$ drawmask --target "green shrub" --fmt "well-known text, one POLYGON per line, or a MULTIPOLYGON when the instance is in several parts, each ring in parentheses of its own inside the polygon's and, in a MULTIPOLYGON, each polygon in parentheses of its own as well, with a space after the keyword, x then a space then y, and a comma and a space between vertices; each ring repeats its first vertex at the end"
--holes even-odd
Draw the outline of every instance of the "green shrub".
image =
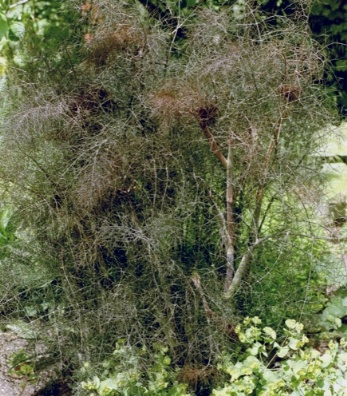
POLYGON ((103 371, 96 376, 89 363, 85 364, 80 373, 86 378, 80 385, 81 389, 87 391, 85 394, 89 396, 93 395, 104 396, 129 395, 158 395, 181 396, 189 395, 186 391, 187 386, 183 384, 179 384, 175 379, 176 375, 170 368, 171 358, 166 354, 169 349, 162 347, 158 347, 154 357, 154 364, 148 369, 141 364, 141 356, 146 352, 143 350, 136 350, 123 342, 119 342, 112 356, 103 362, 103 371))
POLYGON ((212 392, 213 396, 220 396, 233 395, 237 396, 250 395, 268 396, 291 395, 325 395, 344 395, 347 384, 347 364, 346 341, 343 339, 338 343, 331 340, 327 348, 323 353, 308 346, 309 339, 303 334, 303 325, 293 320, 287 320, 285 332, 286 338, 284 342, 280 344, 275 331, 269 327, 259 328, 261 321, 257 318, 247 319, 236 330, 242 343, 247 347, 246 352, 238 362, 234 363, 226 354, 218 367, 230 376, 229 382, 212 392))

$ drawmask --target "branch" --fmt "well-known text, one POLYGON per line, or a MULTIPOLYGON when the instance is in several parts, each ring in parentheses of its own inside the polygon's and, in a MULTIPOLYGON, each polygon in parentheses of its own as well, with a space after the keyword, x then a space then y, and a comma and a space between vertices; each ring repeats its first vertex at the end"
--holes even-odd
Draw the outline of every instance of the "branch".
POLYGON ((223 167, 227 169, 228 167, 228 162, 224 156, 221 152, 215 140, 213 135, 211 133, 208 126, 203 126, 205 127, 202 127, 204 133, 211 147, 213 152, 219 160, 223 166, 223 167))
POLYGON ((18 6, 21 5, 22 5, 28 2, 30 0, 22 0, 18 2, 9 6, 9 8, 13 8, 18 6))
POLYGON ((263 214, 262 219, 259 224, 257 232, 260 233, 269 211, 270 210, 272 205, 277 197, 278 194, 276 192, 271 198, 263 214))
POLYGON ((258 187, 255 200, 255 207, 253 216, 254 230, 255 230, 254 234, 255 238, 258 233, 260 228, 259 226, 259 222, 263 201, 264 195, 264 191, 265 187, 263 183, 258 187))
POLYGON ((228 290, 231 284, 235 274, 234 263, 235 250, 234 247, 235 234, 234 213, 234 190, 233 185, 232 162, 232 149, 231 138, 228 145, 227 173, 226 205, 226 230, 227 234, 225 238, 226 242, 226 275, 224 289, 224 293, 228 290))
POLYGON ((234 276, 230 285, 226 291, 224 292, 224 296, 222 296, 226 299, 230 299, 236 292, 241 283, 242 280, 249 266, 250 260, 253 252, 256 246, 260 244, 263 241, 259 239, 254 242, 254 243, 244 254, 242 258, 239 266, 234 276))
MULTIPOLYGON (((286 107, 281 114, 278 120, 275 125, 274 132, 271 139, 265 155, 264 172, 264 176, 266 177, 268 172, 270 168, 270 164, 273 152, 276 158, 278 151, 278 147, 280 135, 284 118, 285 120, 285 113, 286 107)), ((257 233, 259 230, 259 222, 261 211, 263 201, 266 182, 263 181, 257 188, 256 199, 256 206, 254 212, 253 220, 255 224, 255 229, 257 233)))
POLYGON ((202 300, 203 305, 208 323, 210 323, 210 319, 213 315, 214 314, 210 307, 209 306, 201 286, 201 283, 199 274, 196 272, 194 272, 191 277, 192 282, 197 290, 202 300))

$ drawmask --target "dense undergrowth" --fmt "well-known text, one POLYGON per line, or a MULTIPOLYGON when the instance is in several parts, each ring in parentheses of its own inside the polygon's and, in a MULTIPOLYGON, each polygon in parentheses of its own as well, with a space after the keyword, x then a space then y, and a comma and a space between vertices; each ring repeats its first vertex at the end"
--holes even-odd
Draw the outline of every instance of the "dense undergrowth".
MULTIPOLYGON (((77 394, 120 394, 208 394, 215 386, 214 395, 230 394, 227 389, 237 385, 260 392, 271 371, 260 359, 248 374, 250 359, 266 352, 279 338, 286 337, 295 328, 284 329, 284 320, 292 317, 310 325, 315 333, 314 315, 325 307, 324 281, 316 269, 328 247, 312 207, 321 186, 318 165, 310 155, 319 146, 321 126, 331 121, 331 101, 320 83, 327 58, 310 35, 303 2, 298 2, 298 10, 292 19, 282 18, 277 26, 250 3, 239 1, 236 6, 217 11, 207 7, 195 8, 188 14, 168 4, 159 14, 142 2, 101 0, 93 3, 69 2, 64 10, 71 24, 60 43, 50 39, 50 34, 28 31, 19 42, 9 44, 1 130, 0 169, 5 209, 10 201, 11 215, 2 227, 2 317, 34 325, 35 336, 48 347, 45 359, 71 380, 77 394), (258 316, 270 327, 263 347, 254 339, 253 353, 240 344, 238 323, 246 316, 258 316), (246 373, 232 378, 234 385, 224 385, 233 364, 216 366, 225 352, 246 373)), ((286 365, 304 358, 317 369, 334 371, 338 352, 331 352, 331 365, 324 366, 324 358, 291 346, 286 365)), ((294 386, 281 365, 273 373, 275 393, 312 381, 300 377, 294 386)))

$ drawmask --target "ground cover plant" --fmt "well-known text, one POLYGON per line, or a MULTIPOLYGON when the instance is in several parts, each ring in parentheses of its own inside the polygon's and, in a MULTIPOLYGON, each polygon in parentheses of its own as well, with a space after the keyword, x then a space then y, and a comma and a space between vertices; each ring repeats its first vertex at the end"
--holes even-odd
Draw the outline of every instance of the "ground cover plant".
MULTIPOLYGON (((276 331, 269 327, 261 326, 261 320, 256 317, 245 319, 236 329, 239 340, 245 347, 236 359, 226 352, 221 355, 214 373, 215 377, 219 379, 220 385, 216 384, 211 394, 217 396, 232 395, 236 396, 253 395, 269 396, 286 395, 343 395, 347 384, 346 367, 347 363, 346 340, 342 339, 338 342, 331 340, 325 347, 323 352, 308 346, 309 340, 303 332, 303 325, 293 320, 286 320, 285 325, 285 340, 279 341, 276 331)), ((103 370, 100 376, 94 375, 92 379, 93 368, 87 363, 82 369, 82 375, 88 379, 81 382, 80 389, 87 392, 81 394, 108 396, 128 394, 187 395, 185 385, 177 383, 177 379, 182 378, 182 372, 177 374, 169 370, 170 358, 164 354, 168 351, 163 347, 156 355, 156 363, 143 374, 139 362, 140 352, 134 353, 128 346, 118 344, 113 356, 103 363, 103 370)))

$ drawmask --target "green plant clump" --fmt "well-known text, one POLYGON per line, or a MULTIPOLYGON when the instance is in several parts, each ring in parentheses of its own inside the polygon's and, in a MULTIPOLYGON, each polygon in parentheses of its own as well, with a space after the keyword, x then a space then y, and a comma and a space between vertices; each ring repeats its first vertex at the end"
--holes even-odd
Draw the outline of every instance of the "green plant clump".
POLYGON ((112 356, 103 362, 103 370, 99 375, 95 375, 90 379, 92 369, 89 363, 85 363, 81 371, 81 375, 87 378, 80 383, 80 388, 87 391, 85 394, 102 396, 135 395, 189 396, 186 385, 177 382, 175 374, 170 367, 171 359, 167 354, 168 348, 162 347, 158 347, 154 357, 154 364, 144 372, 144 368, 141 362, 141 356, 146 351, 135 351, 123 342, 119 342, 112 356))
POLYGON ((284 333, 286 337, 284 343, 279 343, 276 332, 270 327, 259 328, 261 321, 257 318, 247 319, 237 329, 240 340, 247 348, 243 356, 237 363, 233 363, 226 354, 218 368, 230 376, 229 380, 223 387, 213 390, 212 395, 217 396, 225 396, 229 395, 238 396, 252 395, 267 396, 302 395, 311 396, 316 395, 327 396, 344 395, 347 384, 347 344, 344 338, 339 342, 330 341, 328 347, 323 353, 308 346, 309 340, 303 332, 303 325, 291 319, 286 320, 286 327, 284 333))
MULTIPOLYGON (((261 327, 261 320, 256 317, 246 319, 236 329, 240 343, 245 347, 237 362, 229 353, 223 354, 217 367, 218 372, 228 377, 221 386, 212 389, 212 396, 244 396, 248 395, 271 396, 311 396, 315 395, 326 396, 344 395, 347 384, 347 343, 344 338, 338 342, 330 341, 326 349, 322 352, 309 346, 309 340, 303 332, 303 324, 288 318, 284 332, 284 339, 277 336, 276 331, 269 327, 261 327)), ((141 352, 134 353, 133 349, 123 343, 119 343, 113 355, 103 363, 103 370, 98 376, 87 362, 81 370, 81 374, 84 378, 79 389, 82 395, 114 396, 119 395, 153 395, 178 396, 189 395, 186 385, 177 382, 177 374, 170 367, 170 359, 167 355, 168 348, 159 348, 154 358, 155 362, 146 372, 141 365, 141 352)))

